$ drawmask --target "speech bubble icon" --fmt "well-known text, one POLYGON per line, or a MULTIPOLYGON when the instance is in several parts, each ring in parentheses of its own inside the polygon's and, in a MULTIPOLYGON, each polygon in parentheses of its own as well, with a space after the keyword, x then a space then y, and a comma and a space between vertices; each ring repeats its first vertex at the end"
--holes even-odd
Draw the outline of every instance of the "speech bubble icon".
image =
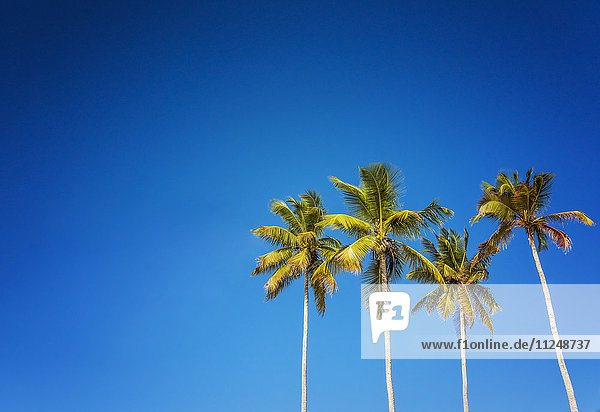
POLYGON ((376 292, 369 295, 369 307, 371 324, 372 342, 376 344, 382 332, 387 331, 398 331, 405 330, 408 326, 409 322, 410 300, 410 296, 405 292, 376 292))

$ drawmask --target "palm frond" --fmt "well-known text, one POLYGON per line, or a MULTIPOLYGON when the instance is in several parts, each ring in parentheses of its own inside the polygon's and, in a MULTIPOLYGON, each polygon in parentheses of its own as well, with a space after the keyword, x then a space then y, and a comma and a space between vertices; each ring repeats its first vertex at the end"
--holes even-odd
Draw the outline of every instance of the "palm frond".
POLYGON ((338 239, 331 237, 323 237, 319 239, 318 240, 318 244, 320 248, 324 247, 337 248, 341 247, 341 243, 338 239))
POLYGON ((393 166, 381 163, 374 163, 360 168, 359 169, 361 184, 361 189, 365 195, 365 199, 370 216, 380 222, 385 221, 396 208, 400 187, 400 176, 398 171, 393 166))
POLYGON ((541 252, 542 251, 544 251, 548 249, 548 235, 543 231, 539 225, 533 228, 533 233, 534 231, 535 238, 537 245, 537 250, 541 252))
POLYGON ((323 286, 328 294, 332 294, 337 291, 338 287, 334 274, 328 270, 327 265, 323 266, 323 262, 321 262, 313 273, 311 277, 311 284, 316 282, 320 282, 323 286))
POLYGON ((300 195, 301 200, 310 208, 314 208, 321 209, 326 215, 326 208, 325 210, 322 200, 320 196, 316 191, 312 190, 306 190, 305 193, 300 195))
POLYGON ((483 287, 479 285, 470 285, 471 296, 473 303, 474 311, 481 323, 488 328, 493 336, 494 332, 493 325, 491 318, 491 316, 501 309, 490 292, 489 288, 483 287))
POLYGON ((271 277, 264 286, 266 293, 266 300, 270 300, 275 298, 281 291, 292 283, 296 278, 300 277, 302 273, 295 268, 287 264, 280 267, 271 277))
POLYGON ((352 214, 364 220, 372 220, 373 218, 368 207, 365 193, 358 187, 344 182, 333 176, 329 178, 337 189, 341 191, 346 204, 352 214))
POLYGON ((368 267, 363 271, 362 278, 362 283, 372 285, 382 285, 383 283, 382 273, 380 269, 380 261, 376 258, 372 258, 369 263, 368 267))
POLYGON ((433 284, 437 284, 438 282, 432 272, 423 267, 420 267, 409 271, 406 273, 405 277, 407 280, 411 280, 420 283, 433 284))
POLYGON ((374 248, 377 243, 376 236, 368 235, 360 238, 349 245, 341 248, 331 262, 333 266, 345 271, 359 273, 362 269, 362 261, 367 254, 374 248))
POLYGON ((587 216, 582 212, 578 211, 566 211, 568 212, 563 212, 545 215, 537 219, 538 220, 550 222, 557 222, 562 224, 566 224, 569 220, 580 222, 584 224, 589 226, 594 225, 594 222, 587 216))
POLYGON ((438 204, 438 199, 434 199, 427 207, 417 213, 428 223, 429 226, 440 226, 454 215, 454 212, 450 209, 442 206, 438 204))
POLYGON ((298 271, 307 271, 312 262, 312 254, 310 248, 303 248, 296 252, 293 256, 288 259, 287 264, 291 267, 298 271))
POLYGON ((427 226, 427 221, 419 214, 421 213, 407 210, 393 212, 384 222, 383 225, 385 232, 390 232, 397 237, 407 239, 415 239, 421 235, 423 229, 427 226))
POLYGON ((490 288, 484 286, 479 284, 473 284, 468 286, 470 291, 471 291, 472 295, 476 296, 479 301, 484 304, 490 314, 493 315, 502 309, 496 300, 490 288))
POLYGON ((394 242, 401 251, 406 261, 408 267, 412 270, 424 270, 428 271, 436 282, 441 284, 445 283, 444 279, 434 264, 429 261, 426 257, 414 249, 407 245, 403 243, 399 242, 394 242))
POLYGON ((326 310, 326 306, 327 290, 323 281, 324 280, 314 276, 310 278, 311 282, 310 283, 313 294, 314 300, 317 311, 322 317, 326 310))
POLYGON ((421 243, 423 247, 423 249, 422 253, 426 253, 432 261, 438 260, 440 259, 440 255, 434 243, 426 238, 422 238, 421 243))
POLYGON ((440 316, 443 320, 447 320, 451 315, 455 313, 457 308, 457 304, 452 292, 454 290, 451 288, 447 286, 449 285, 444 285, 443 291, 439 297, 437 304, 437 310, 440 316))
POLYGON ((437 307, 440 299, 445 290, 445 285, 442 285, 437 287, 437 288, 430 292, 416 303, 411 311, 412 316, 417 312, 425 308, 429 316, 437 307))
POLYGON ((297 246, 297 239, 296 235, 289 230, 278 226, 262 226, 251 230, 255 235, 275 246, 289 247, 293 247, 297 246))
POLYGON ((479 254, 482 256, 488 256, 496 253, 500 250, 504 249, 508 244, 514 235, 513 230, 516 225, 514 222, 507 221, 499 224, 499 226, 486 241, 482 242, 479 246, 479 254))
POLYGON ((453 289, 454 300, 455 299, 458 305, 460 311, 460 315, 462 315, 470 328, 474 322, 474 310, 472 301, 469 293, 468 286, 461 284, 456 285, 449 286, 453 289))
POLYGON ((532 184, 525 184, 524 186, 532 189, 532 196, 530 201, 529 208, 532 212, 539 213, 546 209, 550 201, 554 175, 548 171, 534 175, 532 184))
POLYGON ((572 247, 572 242, 570 238, 567 234, 562 231, 552 227, 548 225, 539 225, 538 227, 540 231, 547 235, 558 248, 562 249, 565 253, 569 251, 572 247))
POLYGON ((483 217, 487 217, 497 219, 503 222, 513 220, 517 213, 508 205, 500 201, 496 200, 489 200, 483 204, 479 207, 478 214, 471 219, 472 223, 479 221, 483 217))
POLYGON ((279 200, 271 200, 271 211, 281 217, 282 219, 290 229, 293 233, 300 233, 306 231, 302 224, 301 219, 295 214, 289 206, 288 203, 294 203, 296 202, 293 198, 289 198, 287 203, 283 201, 279 200))
POLYGON ((293 247, 283 247, 285 248, 280 248, 263 255, 257 258, 257 266, 250 275, 255 276, 264 273, 268 273, 279 268, 282 265, 286 263, 289 258, 293 255, 294 251, 293 247))
POLYGON ((441 267, 442 265, 441 271, 443 275, 443 279, 454 282, 461 281, 461 278, 458 272, 456 271, 450 266, 446 264, 442 264, 441 267))
POLYGON ((358 218, 344 214, 331 214, 324 216, 320 226, 324 227, 331 226, 343 231, 345 233, 355 237, 362 237, 371 233, 371 225, 368 223, 358 218))

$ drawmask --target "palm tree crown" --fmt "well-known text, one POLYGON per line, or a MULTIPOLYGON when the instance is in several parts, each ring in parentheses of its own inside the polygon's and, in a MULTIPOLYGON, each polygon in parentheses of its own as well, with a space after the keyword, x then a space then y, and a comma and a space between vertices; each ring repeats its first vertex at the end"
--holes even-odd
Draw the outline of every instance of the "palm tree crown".
POLYGON ((325 260, 321 268, 327 268, 334 272, 340 269, 351 272, 362 272, 362 260, 370 251, 373 255, 369 266, 363 273, 363 282, 374 285, 383 285, 400 278, 405 266, 431 265, 428 261, 414 249, 397 239, 415 239, 427 228, 433 225, 440 225, 453 214, 451 210, 441 206, 434 200, 427 207, 420 211, 402 210, 398 198, 401 188, 399 173, 391 166, 380 163, 375 163, 359 169, 360 183, 357 187, 334 177, 329 178, 342 193, 351 215, 343 214, 333 214, 325 216, 324 225, 331 225, 356 239, 353 243, 341 249, 339 253, 325 260))
POLYGON ((480 251, 487 253, 492 253, 506 246, 513 236, 513 230, 519 227, 524 228, 529 237, 534 238, 539 251, 547 249, 549 239, 566 252, 573 246, 568 234, 550 225, 555 222, 563 224, 571 220, 578 221, 587 225, 594 225, 593 221, 580 211, 570 211, 543 215, 550 201, 554 174, 547 172, 542 172, 534 175, 531 167, 526 173, 525 180, 520 181, 517 170, 510 176, 503 173, 498 174, 494 186, 484 181, 482 185, 483 193, 478 203, 478 214, 472 218, 471 222, 477 222, 483 217, 494 219, 498 221, 498 227, 488 240, 480 245, 480 251))
POLYGON ((267 300, 275 298, 284 288, 303 275, 309 274, 309 285, 313 292, 316 306, 322 316, 326 308, 325 300, 327 293, 333 293, 337 288, 337 284, 331 272, 325 266, 318 275, 314 273, 324 260, 331 258, 339 250, 340 242, 335 238, 323 236, 323 217, 327 212, 323 205, 320 196, 312 190, 300 195, 300 201, 290 197, 286 201, 276 200, 271 201, 271 211, 282 219, 287 227, 271 226, 261 226, 251 231, 255 234, 278 248, 257 258, 257 266, 251 276, 266 273, 272 274, 265 285, 266 295, 267 300))
MULTIPOLYGON (((478 284, 488 279, 491 260, 490 256, 477 255, 473 258, 469 258, 467 254, 469 235, 465 228, 464 237, 455 231, 442 228, 436 238, 435 243, 427 239, 422 239, 422 244, 426 255, 437 269, 443 278, 444 284, 420 300, 414 307, 412 313, 425 308, 429 314, 436 309, 444 321, 459 310, 468 326, 472 326, 476 318, 493 333, 493 326, 490 316, 500 309, 488 288, 478 284)), ((406 278, 422 283, 439 283, 433 273, 426 267, 422 266, 407 273, 406 278)))

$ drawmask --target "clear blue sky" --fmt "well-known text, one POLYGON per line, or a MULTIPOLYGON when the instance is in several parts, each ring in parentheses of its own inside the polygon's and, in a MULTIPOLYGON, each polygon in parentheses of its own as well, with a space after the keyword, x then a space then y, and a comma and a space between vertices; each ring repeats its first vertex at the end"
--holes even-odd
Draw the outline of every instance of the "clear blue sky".
MULTIPOLYGON (((263 279, 249 278, 256 257, 269 248, 250 234, 251 227, 278 222, 268 211, 268 200, 296 194, 309 187, 321 192, 330 211, 344 211, 342 200, 326 179, 330 174, 356 183, 358 166, 377 161, 392 162, 403 171, 406 181, 405 207, 419 209, 435 197, 457 213, 450 226, 460 230, 474 213, 481 180, 491 180, 500 169, 552 170, 557 176, 551 210, 580 209, 599 221, 598 171, 600 88, 600 4, 592 2, 378 2, 172 2, 65 2, 7 1, 0 16, 1 175, 0 280, 0 411, 296 411, 299 403, 301 339, 301 285, 292 286, 275 302, 264 303, 263 279)), ((323 320, 311 313, 309 343, 309 404, 312 411, 385 410, 384 362, 360 359, 359 279, 345 274, 323 320)), ((556 361, 473 361, 469 363, 470 403, 476 411, 564 411, 568 407, 556 361)), ((460 410, 459 361, 396 361, 393 366, 398 408, 414 411, 460 410)), ((569 225, 575 248, 567 257, 554 248, 541 256, 549 280, 558 283, 598 283, 596 262, 599 229, 569 225)), ((495 283, 536 283, 537 276, 526 241, 521 234, 491 267, 495 283)), ((569 361, 569 366, 581 412, 600 410, 600 361, 569 361)), ((472 228, 474 242, 481 241, 493 228, 487 222, 472 228)))

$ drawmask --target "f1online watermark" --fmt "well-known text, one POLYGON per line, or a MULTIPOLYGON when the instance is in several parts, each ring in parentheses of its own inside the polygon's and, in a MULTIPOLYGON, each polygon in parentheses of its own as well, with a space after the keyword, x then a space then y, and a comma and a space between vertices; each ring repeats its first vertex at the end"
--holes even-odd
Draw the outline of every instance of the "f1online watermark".
POLYGON ((363 285, 363 304, 366 310, 361 311, 361 357, 367 359, 384 358, 384 334, 389 334, 392 357, 398 359, 451 359, 460 358, 462 352, 468 352, 470 358, 491 359, 555 359, 557 350, 562 352, 565 358, 600 359, 600 319, 597 315, 600 311, 600 285, 569 285, 561 284, 549 285, 554 313, 553 323, 557 326, 553 332, 542 290, 540 285, 436 285, 398 284, 389 286, 387 290, 376 289, 368 285, 363 285))
POLYGON ((471 340, 459 338, 455 341, 421 341, 420 343, 423 350, 448 350, 465 349, 480 351, 543 351, 561 349, 561 350, 582 351, 582 352, 600 349, 600 336, 563 336, 556 341, 550 336, 518 337, 505 336, 500 339, 486 338, 483 340, 471 340))

